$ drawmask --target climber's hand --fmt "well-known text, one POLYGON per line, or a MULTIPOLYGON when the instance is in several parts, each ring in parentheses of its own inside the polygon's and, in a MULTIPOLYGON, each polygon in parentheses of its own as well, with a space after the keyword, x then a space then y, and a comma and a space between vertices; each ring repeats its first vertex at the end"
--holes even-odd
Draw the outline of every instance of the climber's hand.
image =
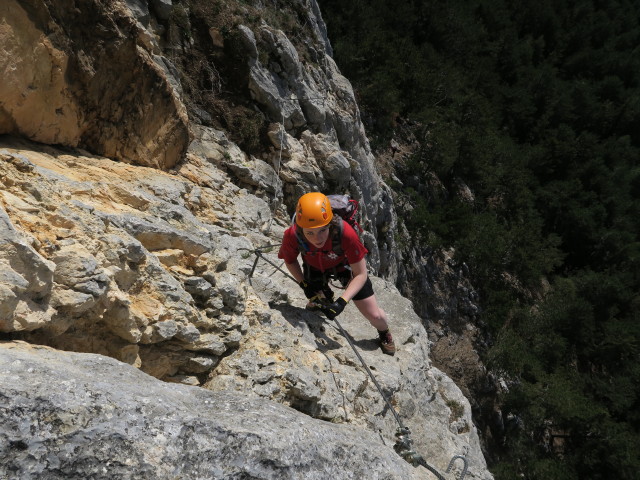
POLYGON ((326 317, 332 320, 336 318, 343 311, 346 306, 348 302, 341 297, 339 297, 336 301, 322 308, 322 310, 326 317))

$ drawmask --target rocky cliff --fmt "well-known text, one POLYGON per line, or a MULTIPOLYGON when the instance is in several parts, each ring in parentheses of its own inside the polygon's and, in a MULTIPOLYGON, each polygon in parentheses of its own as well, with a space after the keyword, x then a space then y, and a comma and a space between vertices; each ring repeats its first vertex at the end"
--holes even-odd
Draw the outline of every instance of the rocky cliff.
MULTIPOLYGON (((398 274, 394 234, 396 214, 389 189, 380 177, 363 128, 352 89, 331 58, 329 44, 316 1, 210 3, 132 0, 30 1, 5 0, 0 7, 0 135, 0 321, 2 366, 1 478, 435 478, 426 468, 409 466, 393 449, 398 423, 390 404, 411 431, 415 450, 443 473, 454 455, 464 455, 469 464, 467 478, 489 478, 468 401, 448 377, 430 364, 428 336, 412 305, 392 285, 398 274), (390 316, 399 351, 394 357, 383 356, 375 346, 375 332, 350 305, 337 324, 305 310, 300 289, 278 270, 277 245, 297 196, 311 189, 348 192, 361 201, 371 271, 380 301, 390 316), (381 386, 386 403, 351 346, 351 341, 381 386)), ((461 473, 460 462, 449 475, 461 473)))

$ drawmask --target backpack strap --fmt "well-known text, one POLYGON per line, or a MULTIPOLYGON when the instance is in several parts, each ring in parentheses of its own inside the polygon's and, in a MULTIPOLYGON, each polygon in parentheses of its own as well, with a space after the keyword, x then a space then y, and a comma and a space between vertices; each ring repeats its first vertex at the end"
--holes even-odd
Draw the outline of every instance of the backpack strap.
POLYGON ((344 221, 341 217, 335 229, 332 233, 332 251, 338 255, 343 255, 344 251, 341 244, 344 228, 344 221))
POLYGON ((291 225, 294 229, 300 253, 304 254, 310 250, 310 248, 308 244, 305 240, 303 235, 302 230, 296 223, 296 214, 295 211, 291 219, 291 225))

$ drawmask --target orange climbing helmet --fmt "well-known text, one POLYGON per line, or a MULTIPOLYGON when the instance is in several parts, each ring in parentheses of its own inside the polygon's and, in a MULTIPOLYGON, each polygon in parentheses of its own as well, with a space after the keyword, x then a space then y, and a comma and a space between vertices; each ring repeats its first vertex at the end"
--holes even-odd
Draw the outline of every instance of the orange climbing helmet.
POLYGON ((300 197, 296 209, 295 221, 298 226, 309 229, 322 227, 330 223, 333 217, 333 214, 330 202, 326 195, 319 192, 311 192, 300 197))

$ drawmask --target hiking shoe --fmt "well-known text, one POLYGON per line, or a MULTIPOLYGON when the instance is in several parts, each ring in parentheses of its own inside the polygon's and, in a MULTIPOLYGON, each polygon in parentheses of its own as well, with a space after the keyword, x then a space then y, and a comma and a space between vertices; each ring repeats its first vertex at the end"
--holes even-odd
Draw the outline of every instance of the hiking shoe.
POLYGON ((379 332, 380 340, 380 345, 383 353, 390 355, 394 355, 396 351, 396 347, 391 334, 389 330, 384 331, 386 332, 379 332))

